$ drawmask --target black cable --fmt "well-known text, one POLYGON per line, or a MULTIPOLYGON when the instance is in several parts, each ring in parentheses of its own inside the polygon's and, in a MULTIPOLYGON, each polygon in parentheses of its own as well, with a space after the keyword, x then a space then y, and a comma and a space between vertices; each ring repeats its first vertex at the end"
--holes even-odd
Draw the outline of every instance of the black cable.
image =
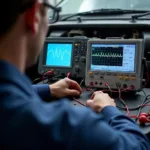
POLYGON ((148 104, 150 103, 150 100, 148 101, 143 105, 148 104))
POLYGON ((145 97, 147 96, 144 90, 141 91, 144 93, 145 97))
POLYGON ((59 76, 55 76, 49 79, 48 80, 46 83, 47 84, 53 81, 53 80, 57 80, 57 81, 63 78, 63 76, 61 75, 59 76))
MULTIPOLYGON (((139 112, 138 110, 136 121, 137 121, 144 106, 142 106, 139 108, 139 112)), ((142 101, 141 105, 144 105, 146 102, 148 97, 150 97, 150 95, 147 95, 143 101, 142 101)))
MULTIPOLYGON (((140 106, 133 108, 129 108, 130 111, 134 111, 139 109, 141 106, 140 106)), ((126 107, 117 106, 117 108, 121 109, 122 110, 126 110, 126 107)))
POLYGON ((47 84, 47 80, 51 79, 52 78, 56 76, 49 74, 48 74, 44 76, 43 84, 47 84), (45 83, 45 81, 46 81, 46 82, 45 83))
POLYGON ((127 106, 124 100, 122 99, 120 87, 118 86, 119 95, 119 99, 124 106, 126 107, 127 106))
MULTIPOLYGON (((146 94, 144 90, 142 90, 143 94, 144 92, 145 98, 142 102, 140 108, 139 106, 139 110, 137 114, 137 118, 134 120, 137 121, 144 106, 141 106, 147 103, 146 102, 148 98, 149 96, 150 98, 150 95, 146 95, 146 94)), ((147 73, 148 71, 148 66, 146 58, 144 58, 144 63, 146 71, 147 73)), ((147 80, 147 82, 148 82, 148 81, 147 80)))
MULTIPOLYGON (((134 108, 129 108, 130 111, 134 111, 140 109, 140 107, 145 107, 141 105, 144 105, 150 103, 150 98, 147 97, 150 97, 150 95, 147 95, 143 101, 142 100, 142 104, 134 108), (146 100, 145 101, 145 99, 146 99, 146 100), (147 102, 147 100, 148 100, 148 101, 147 102)), ((117 106, 117 108, 121 109, 122 110, 126 110, 126 107, 117 106)))
POLYGON ((112 98, 113 94, 112 89, 110 87, 107 83, 105 85, 107 86, 110 92, 112 98))
POLYGON ((43 80, 41 78, 37 78, 32 81, 33 84, 37 84, 37 82, 41 82, 43 80))

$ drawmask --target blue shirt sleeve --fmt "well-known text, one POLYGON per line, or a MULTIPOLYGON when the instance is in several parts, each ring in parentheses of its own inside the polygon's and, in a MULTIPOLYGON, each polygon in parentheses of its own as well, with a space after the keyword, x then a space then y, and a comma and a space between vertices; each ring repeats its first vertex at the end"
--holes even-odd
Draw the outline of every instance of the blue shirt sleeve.
POLYGON ((50 88, 48 84, 38 84, 36 85, 32 85, 32 86, 34 90, 41 98, 41 99, 46 100, 51 98, 51 93, 50 88))
POLYGON ((93 111, 87 108, 81 107, 73 107, 70 102, 65 99, 55 102, 48 104, 41 101, 36 100, 25 102, 21 99, 13 101, 12 96, 7 105, 5 100, 5 112, 7 112, 0 125, 1 137, 0 142, 7 141, 7 145, 16 149, 43 149, 47 150, 53 148, 53 149, 70 150, 129 150, 150 150, 149 140, 143 135, 139 127, 130 119, 122 114, 117 108, 109 106, 104 108, 102 112, 99 114, 94 113, 93 111), (12 101, 12 106, 10 106, 10 101, 12 101))

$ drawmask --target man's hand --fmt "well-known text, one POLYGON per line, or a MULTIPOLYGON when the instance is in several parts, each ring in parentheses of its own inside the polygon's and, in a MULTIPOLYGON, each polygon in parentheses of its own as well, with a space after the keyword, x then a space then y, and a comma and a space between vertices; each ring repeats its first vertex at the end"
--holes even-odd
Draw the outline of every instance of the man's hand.
POLYGON ((64 79, 63 79, 59 81, 54 84, 50 85, 50 88, 52 96, 57 98, 61 98, 69 96, 79 96, 81 94, 82 90, 78 83, 74 81, 69 79, 70 78, 66 78, 64 79))
POLYGON ((116 105, 113 99, 110 98, 108 94, 102 93, 104 92, 98 91, 100 92, 95 92, 92 97, 92 100, 88 100, 87 102, 87 106, 91 107, 95 112, 100 113, 104 107, 109 106, 114 106, 115 108, 116 105))

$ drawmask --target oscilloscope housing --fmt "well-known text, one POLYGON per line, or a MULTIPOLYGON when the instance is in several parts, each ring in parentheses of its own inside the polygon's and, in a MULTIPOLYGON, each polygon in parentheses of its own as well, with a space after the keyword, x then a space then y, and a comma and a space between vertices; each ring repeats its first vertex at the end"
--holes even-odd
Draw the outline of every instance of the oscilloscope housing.
POLYGON ((86 63, 86 67, 85 82, 86 86, 89 86, 95 88, 107 88, 106 84, 107 82, 111 89, 118 89, 118 85, 121 88, 128 88, 132 87, 133 89, 133 91, 139 91, 142 89, 142 85, 143 73, 144 66, 142 62, 144 54, 143 40, 141 39, 92 39, 88 41, 88 45, 86 63), (120 70, 121 71, 115 71, 97 70, 93 70, 91 69, 92 53, 92 44, 116 44, 133 44, 135 45, 135 49, 134 72, 124 72, 120 70))
POLYGON ((53 70, 56 76, 63 75, 63 76, 67 76, 68 73, 71 73, 71 77, 74 78, 84 78, 85 76, 85 68, 86 60, 87 44, 88 38, 86 37, 56 37, 58 38, 53 37, 50 37, 46 38, 44 46, 42 51, 40 55, 38 66, 38 71, 41 75, 50 70, 53 70), (48 44, 52 44, 50 43, 61 44, 72 44, 71 64, 69 67, 60 66, 56 66, 46 65, 46 60, 47 50, 48 44))

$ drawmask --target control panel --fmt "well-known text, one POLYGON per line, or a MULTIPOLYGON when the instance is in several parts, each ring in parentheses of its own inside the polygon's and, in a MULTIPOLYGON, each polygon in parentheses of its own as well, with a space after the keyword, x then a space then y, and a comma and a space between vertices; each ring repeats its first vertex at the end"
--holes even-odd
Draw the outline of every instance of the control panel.
POLYGON ((86 62, 86 67, 85 82, 86 86, 94 87, 99 88, 107 88, 107 84, 112 89, 124 88, 124 89, 132 87, 133 91, 138 91, 142 88, 143 70, 144 67, 142 62, 144 53, 143 39, 92 39, 88 41, 87 57, 86 62))
POLYGON ((43 51, 41 52, 40 57, 38 69, 40 74, 42 74, 50 70, 53 70, 56 76, 62 75, 65 76, 69 73, 71 73, 71 77, 76 78, 84 78, 85 76, 86 55, 87 49, 87 44, 88 38, 84 37, 73 37, 69 38, 61 37, 58 38, 48 37, 45 42, 43 51))

